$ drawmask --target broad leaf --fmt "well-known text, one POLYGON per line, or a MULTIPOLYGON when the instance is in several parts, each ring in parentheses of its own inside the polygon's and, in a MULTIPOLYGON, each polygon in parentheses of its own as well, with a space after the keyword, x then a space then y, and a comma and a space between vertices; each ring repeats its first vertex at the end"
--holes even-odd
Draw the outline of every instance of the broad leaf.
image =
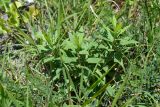
POLYGON ((96 63, 94 64, 99 63, 103 63, 103 60, 100 58, 88 58, 87 61, 89 63, 96 63))
POLYGON ((124 37, 126 38, 120 39, 120 44, 123 45, 135 44, 138 43, 138 42, 134 40, 129 37, 124 37))

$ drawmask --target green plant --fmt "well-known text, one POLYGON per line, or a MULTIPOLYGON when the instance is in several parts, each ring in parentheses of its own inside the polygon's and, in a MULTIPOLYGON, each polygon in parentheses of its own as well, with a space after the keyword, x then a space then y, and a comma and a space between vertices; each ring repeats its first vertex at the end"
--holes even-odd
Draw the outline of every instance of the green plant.
POLYGON ((118 1, 94 0, 85 1, 81 0, 43 0, 45 1, 37 0, 31 5, 27 5, 22 1, 9 2, 8 0, 0 2, 1 8, 0 8, 3 12, 1 16, 8 15, 8 19, 0 18, 0 32, 2 36, 6 35, 10 38, 1 43, 4 49, 0 55, 0 93, 1 91, 0 98, 1 106, 23 106, 30 107, 38 106, 42 107, 65 106, 107 106, 116 107, 139 106, 159 106, 159 98, 157 90, 160 89, 156 87, 159 81, 159 20, 160 14, 157 0, 150 1, 146 0, 141 1, 135 0, 118 1))

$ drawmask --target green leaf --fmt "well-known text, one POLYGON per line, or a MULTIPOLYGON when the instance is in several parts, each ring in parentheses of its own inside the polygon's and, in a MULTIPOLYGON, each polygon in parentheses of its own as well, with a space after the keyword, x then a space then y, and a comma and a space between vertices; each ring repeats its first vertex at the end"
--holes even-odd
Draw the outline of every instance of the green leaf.
POLYGON ((135 44, 138 43, 138 42, 134 40, 129 37, 124 37, 126 38, 120 39, 120 44, 123 45, 135 44))
POLYGON ((89 55, 89 52, 87 50, 83 50, 78 53, 84 55, 89 55))
MULTIPOLYGON (((4 89, 1 83, 0 84, 0 97, 5 97, 4 96, 4 89)), ((2 98, 0 98, 0 99, 1 99, 2 98)))
POLYGON ((43 35, 45 39, 50 46, 52 46, 52 42, 51 37, 50 35, 44 32, 43 31, 43 35))
POLYGON ((112 97, 113 97, 115 93, 115 89, 113 87, 109 86, 108 85, 107 90, 108 94, 112 97))
POLYGON ((131 97, 133 98, 128 99, 122 107, 128 107, 133 101, 136 97, 136 96, 131 97))
POLYGON ((36 46, 35 42, 31 35, 26 34, 26 33, 19 28, 17 28, 19 34, 25 38, 29 43, 30 44, 34 45, 35 46, 36 46))
POLYGON ((124 69, 123 59, 121 58, 118 60, 115 56, 114 58, 114 62, 116 62, 122 66, 124 69))
POLYGON ((64 49, 67 50, 69 49, 74 50, 76 49, 76 47, 71 41, 65 40, 62 45, 63 45, 64 49))
POLYGON ((77 62, 77 59, 79 58, 75 57, 70 57, 62 56, 62 61, 63 59, 64 63, 68 63, 77 62))
POLYGON ((96 63, 94 64, 99 63, 103 63, 103 59, 99 58, 88 58, 87 61, 89 63, 96 63))
POLYGON ((128 29, 130 29, 128 28, 132 25, 129 25, 125 27, 119 31, 118 36, 122 34, 128 29))
POLYGON ((22 3, 17 1, 15 1, 15 3, 17 7, 18 8, 22 6, 22 3))
POLYGON ((54 56, 48 57, 48 56, 44 58, 43 61, 45 63, 53 61, 55 58, 54 56))
POLYGON ((117 20, 115 16, 115 14, 112 19, 112 23, 115 30, 117 24, 117 20))
POLYGON ((111 42, 115 41, 114 40, 114 38, 111 33, 109 29, 107 29, 108 35, 108 40, 111 42))
POLYGON ((47 51, 48 49, 44 47, 46 46, 42 45, 37 45, 38 50, 41 51, 47 51))
POLYGON ((116 28, 113 30, 116 32, 120 31, 122 28, 122 23, 120 22, 121 23, 117 23, 116 28))
POLYGON ((117 102, 119 98, 122 94, 126 84, 128 82, 127 78, 128 80, 129 75, 126 75, 126 76, 122 84, 118 90, 112 103, 112 106, 110 107, 115 107, 117 102))
POLYGON ((5 31, 7 30, 4 30, 0 25, 0 34, 8 33, 5 31))
POLYGON ((81 106, 84 107, 92 101, 94 100, 92 99, 94 99, 106 90, 107 86, 111 83, 110 82, 106 83, 106 84, 102 86, 103 87, 99 89, 91 98, 84 102, 85 103, 81 106))
POLYGON ((99 69, 98 68, 95 72, 97 73, 98 77, 102 77, 102 75, 103 75, 99 69))
POLYGON ((82 45, 82 44, 84 40, 84 30, 82 26, 79 31, 76 32, 76 36, 77 35, 79 40, 78 40, 80 45, 82 45))
POLYGON ((105 72, 100 78, 99 77, 97 81, 96 81, 86 90, 85 95, 90 93, 97 85, 98 87, 98 85, 102 80, 110 71, 112 69, 114 69, 112 68, 116 65, 115 64, 109 69, 106 68, 108 67, 104 67, 103 69, 105 72))

